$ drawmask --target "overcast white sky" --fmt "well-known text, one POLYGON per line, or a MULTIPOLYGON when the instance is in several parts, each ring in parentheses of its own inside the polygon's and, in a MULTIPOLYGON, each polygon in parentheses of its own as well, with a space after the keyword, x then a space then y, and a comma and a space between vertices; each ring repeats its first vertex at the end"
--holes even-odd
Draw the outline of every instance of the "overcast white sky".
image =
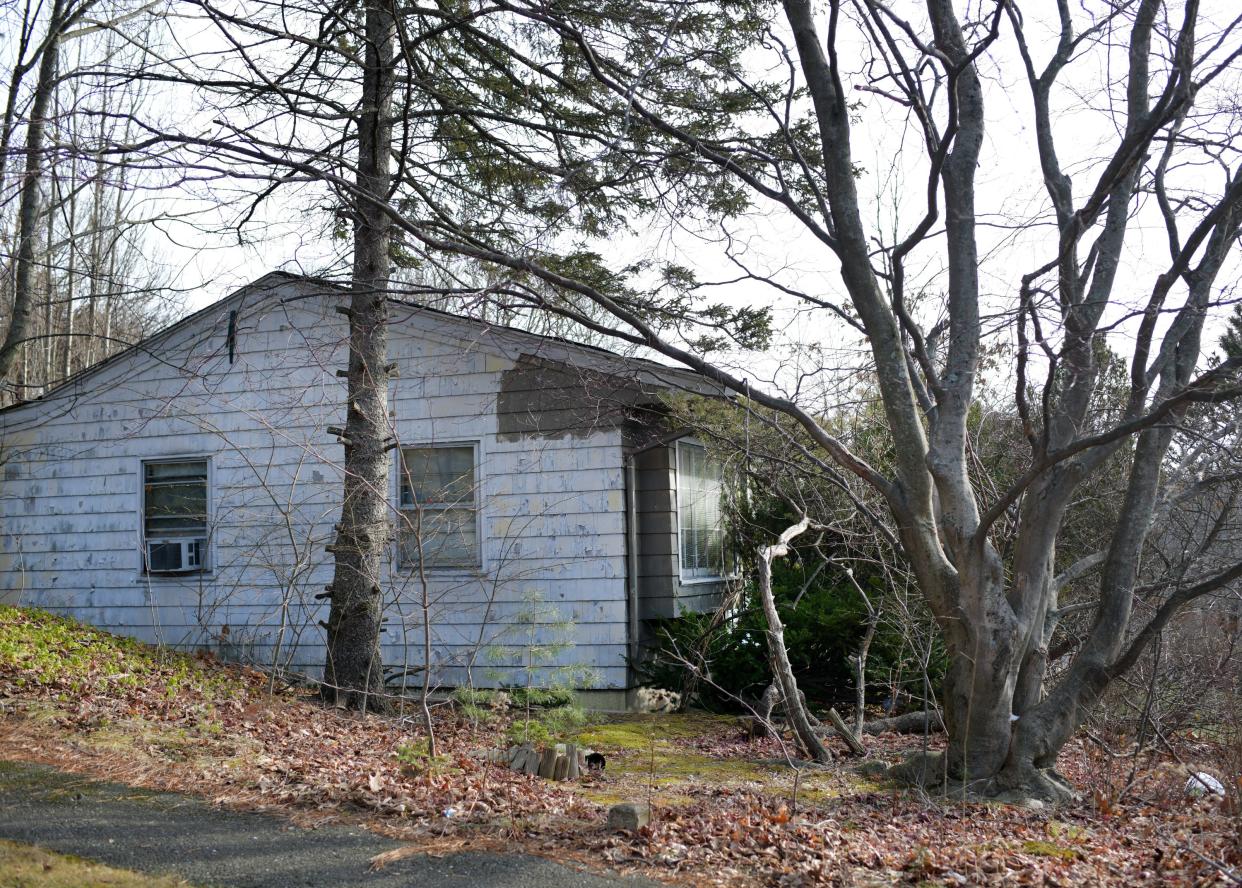
MULTIPOLYGON (((316 273, 341 260, 349 243, 325 237, 328 219, 321 190, 310 186, 291 189, 264 203, 239 237, 227 227, 239 214, 235 200, 222 211, 211 207, 218 198, 251 188, 220 181, 156 195, 158 205, 203 211, 150 236, 153 255, 170 269, 179 287, 189 289, 188 308, 200 307, 274 268, 316 273)), ((1047 202, 1033 146, 1030 98, 1008 24, 999 43, 981 62, 987 86, 988 132, 978 176, 979 233, 983 284, 991 307, 1004 310, 1015 302, 1019 276, 1051 258, 1055 242, 1052 228, 1013 230, 1046 213, 1047 202)), ((855 160, 865 169, 859 184, 875 226, 891 243, 894 231, 904 233, 923 210, 926 167, 920 143, 904 119, 904 110, 873 94, 857 92, 863 103, 854 137, 855 160)), ((1095 51, 1078 60, 1055 93, 1058 147, 1064 167, 1073 174, 1078 199, 1086 193, 1100 159, 1111 150, 1124 123, 1109 112, 1104 86, 1124 73, 1122 46, 1109 52, 1095 51)), ((775 273, 782 282, 821 296, 840 297, 834 257, 786 216, 762 205, 733 231, 756 269, 775 273)), ((816 344, 841 350, 826 360, 850 367, 859 344, 824 313, 805 314, 774 290, 756 282, 716 290, 712 296, 740 303, 774 305, 785 338, 758 376, 771 375, 773 366, 801 345, 816 344)), ((718 244, 668 225, 641 223, 636 234, 598 245, 600 252, 620 262, 651 252, 698 269, 703 280, 730 278, 737 271, 724 260, 718 244)), ((1153 208, 1144 208, 1134 220, 1126 239, 1126 261, 1116 289, 1119 307, 1142 300, 1168 253, 1163 226, 1153 208)), ((201 21, 179 16, 167 21, 175 46, 199 52, 222 44, 201 21)), ((914 281, 936 294, 943 289, 942 261, 934 246, 917 251, 910 266, 914 281)), ((193 99, 183 91, 159 99, 171 117, 183 116, 187 125, 211 126, 194 120, 193 99)), ((1048 22, 1029 21, 1029 37, 1040 62, 1050 52, 1055 36, 1048 22)), ((1228 0, 1205 4, 1210 21, 1225 22, 1235 14, 1236 4, 1228 0)), ((1209 101, 1237 102, 1237 72, 1209 101)), ((1224 173, 1206 168, 1187 174, 1217 189, 1224 173)), ((1051 13, 1052 3, 1024 3, 1028 16, 1051 13)), ((1124 325, 1113 337, 1114 348, 1126 351, 1128 330, 1124 325)), ((1236 260, 1220 280, 1230 290, 1237 282, 1236 260)), ((738 356, 738 364, 756 370, 755 356, 738 356)))

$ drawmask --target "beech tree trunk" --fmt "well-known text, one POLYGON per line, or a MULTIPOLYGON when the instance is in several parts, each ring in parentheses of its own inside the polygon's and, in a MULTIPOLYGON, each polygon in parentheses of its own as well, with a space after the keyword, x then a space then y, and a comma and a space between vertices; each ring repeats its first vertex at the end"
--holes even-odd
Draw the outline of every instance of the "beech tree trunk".
POLYGON ((327 656, 321 693, 325 700, 339 706, 376 711, 387 710, 380 645, 383 603, 380 575, 382 556, 390 538, 387 459, 387 333, 390 256, 389 220, 380 205, 390 196, 391 113, 394 82, 394 18, 384 0, 368 0, 366 7, 366 39, 361 110, 358 116, 358 194, 354 201, 354 261, 352 291, 349 308, 349 362, 347 382, 347 416, 342 441, 345 447, 343 505, 333 552, 336 569, 327 593, 331 604, 327 628, 327 656))

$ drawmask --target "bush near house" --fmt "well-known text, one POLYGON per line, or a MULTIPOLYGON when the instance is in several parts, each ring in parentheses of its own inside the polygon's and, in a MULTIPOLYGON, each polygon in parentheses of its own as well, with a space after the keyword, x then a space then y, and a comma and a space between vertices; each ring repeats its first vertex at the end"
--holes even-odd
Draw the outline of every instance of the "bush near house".
MULTIPOLYGON (((815 573, 814 561, 795 547, 792 557, 773 564, 773 590, 784 626, 786 644, 799 686, 813 706, 853 706, 855 678, 849 660, 858 649, 865 631, 867 613, 854 587, 839 570, 831 567, 815 573)), ((715 711, 739 711, 739 700, 754 703, 772 680, 766 643, 767 625, 755 591, 748 583, 724 621, 717 623, 713 614, 687 614, 655 624, 655 649, 640 667, 646 682, 659 687, 682 688, 687 680, 685 661, 689 652, 701 651, 711 681, 697 685, 696 702, 715 711)), ((869 702, 881 703, 896 694, 914 709, 925 687, 919 660, 900 628, 887 618, 880 623, 867 660, 869 702)), ((945 657, 937 642, 928 671, 928 686, 934 696, 944 675, 945 657)), ((859 581, 878 604, 886 593, 881 577, 861 575, 859 581)))

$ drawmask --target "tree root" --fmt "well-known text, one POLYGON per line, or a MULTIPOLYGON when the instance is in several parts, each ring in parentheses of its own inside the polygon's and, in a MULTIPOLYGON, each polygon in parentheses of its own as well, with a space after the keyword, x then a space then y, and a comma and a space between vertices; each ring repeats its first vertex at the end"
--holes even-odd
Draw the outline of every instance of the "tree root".
POLYGON ((863 733, 870 735, 885 733, 935 733, 943 731, 943 723, 938 712, 917 711, 898 716, 868 721, 863 725, 863 733))
POLYGON ((1077 800, 1079 796, 1065 778, 1054 769, 1023 768, 1017 777, 1009 770, 980 779, 965 781, 948 773, 943 752, 927 753, 915 753, 902 762, 887 769, 884 776, 900 785, 921 789, 952 799, 983 803, 1000 803, 1038 810, 1048 805, 1066 804, 1077 800))

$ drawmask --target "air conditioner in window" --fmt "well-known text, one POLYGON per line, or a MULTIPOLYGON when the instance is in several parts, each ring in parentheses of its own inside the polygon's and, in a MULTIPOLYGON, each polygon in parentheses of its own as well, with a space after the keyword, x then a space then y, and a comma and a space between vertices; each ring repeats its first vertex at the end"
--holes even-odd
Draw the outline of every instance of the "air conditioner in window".
POLYGON ((203 557, 206 551, 206 540, 202 538, 177 538, 171 539, 146 540, 146 559, 148 573, 187 573, 201 570, 204 566, 203 557))

